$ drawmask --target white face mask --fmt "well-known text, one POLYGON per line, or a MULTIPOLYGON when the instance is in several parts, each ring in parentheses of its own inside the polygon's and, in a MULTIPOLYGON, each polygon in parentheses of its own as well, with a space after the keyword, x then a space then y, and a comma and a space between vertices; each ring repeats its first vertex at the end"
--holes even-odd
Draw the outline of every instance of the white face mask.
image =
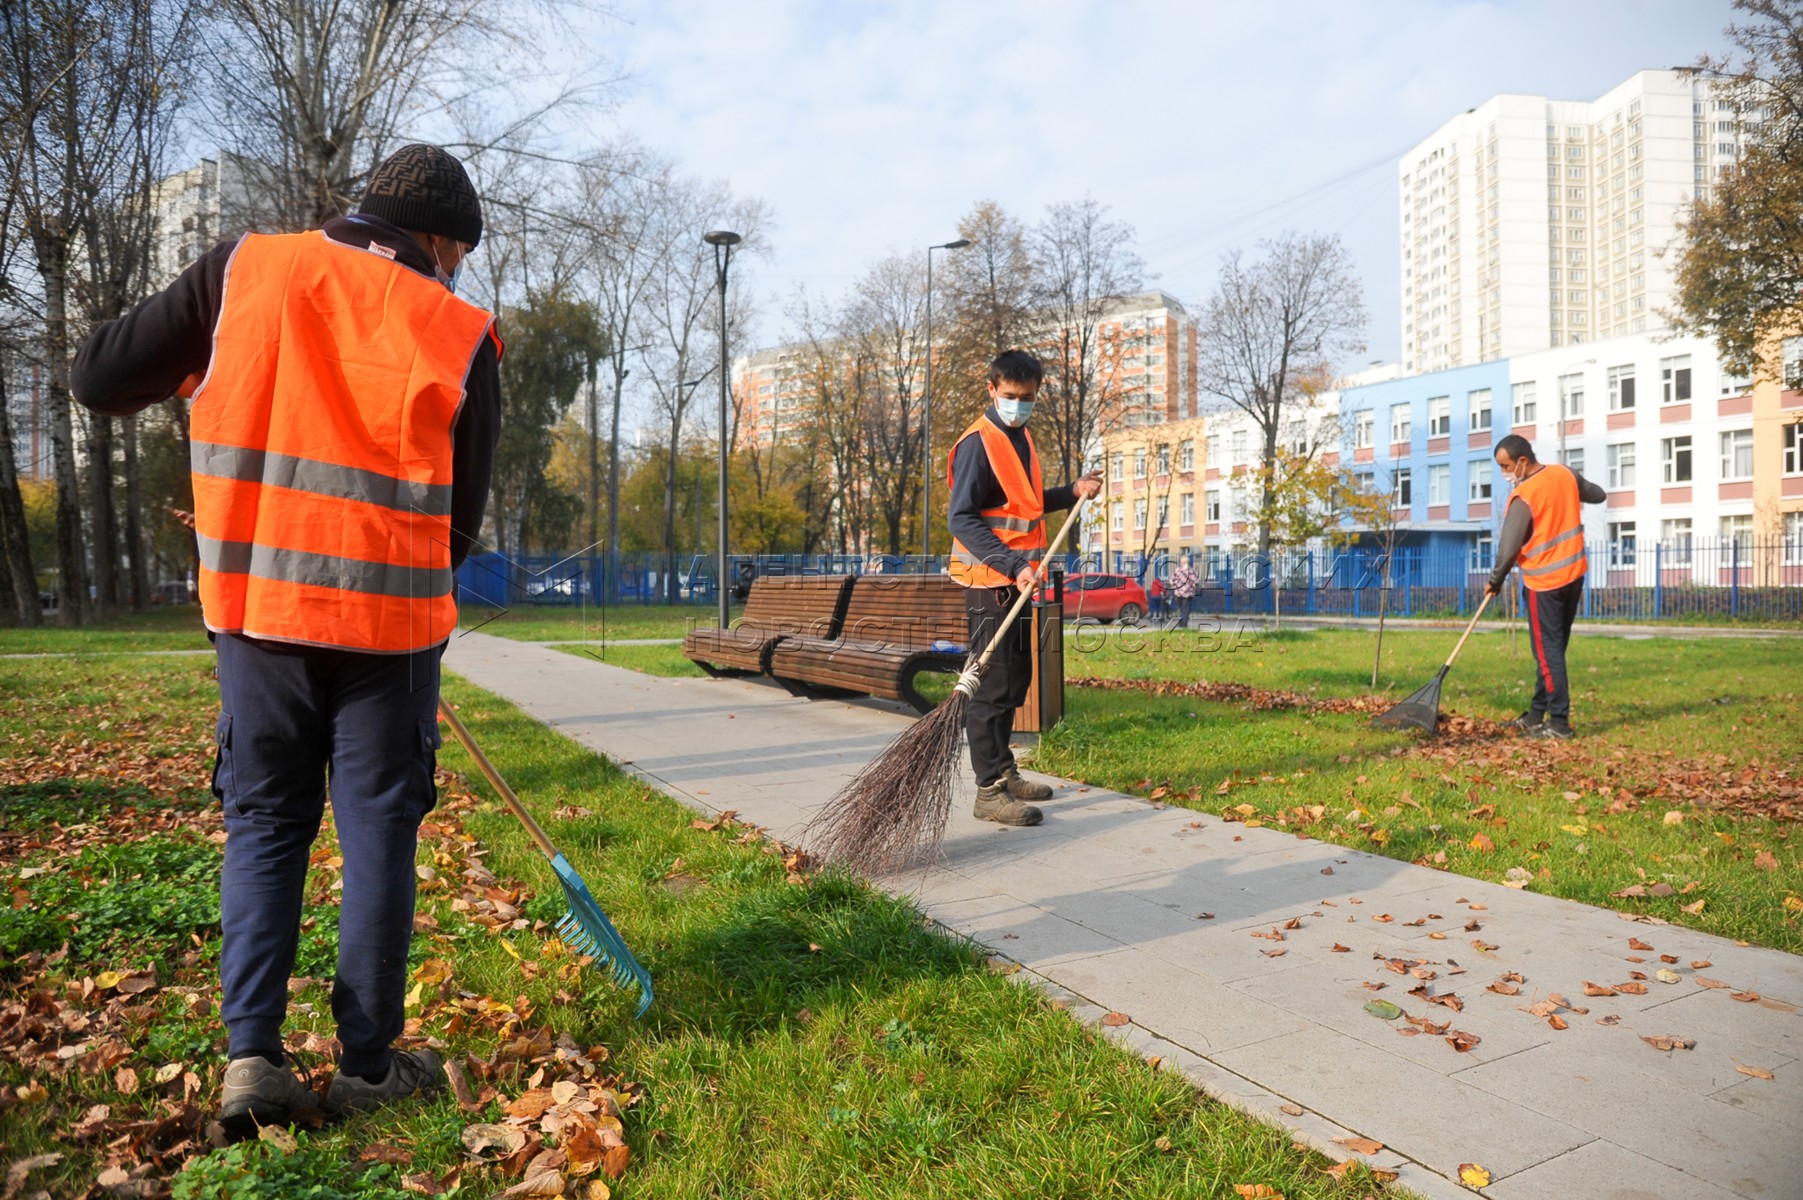
POLYGON ((433 254, 436 278, 453 294, 457 292, 467 259, 467 254, 462 258, 454 271, 447 273, 444 269, 438 253, 437 243, 433 243, 433 254))
POLYGON ((1023 427, 1031 416, 1036 404, 1035 400, 1022 400, 996 396, 994 402, 998 415, 1006 425, 1015 428, 1023 427))

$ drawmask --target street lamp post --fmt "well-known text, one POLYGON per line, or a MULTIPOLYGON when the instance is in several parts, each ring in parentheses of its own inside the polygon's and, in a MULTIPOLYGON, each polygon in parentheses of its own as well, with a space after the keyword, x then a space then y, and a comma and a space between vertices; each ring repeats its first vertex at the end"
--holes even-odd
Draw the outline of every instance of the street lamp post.
POLYGON ((598 539, 599 483, 598 445, 599 440, 598 385, 596 369, 599 362, 618 357, 614 373, 614 391, 608 479, 609 528, 604 556, 606 560, 604 598, 617 599, 619 523, 618 519, 619 415, 624 380, 630 375, 630 370, 624 368, 624 356, 629 352, 647 350, 646 344, 613 351, 591 360, 589 378, 589 509, 588 544, 590 553, 598 539))
POLYGON ((728 464, 729 454, 727 418, 729 374, 727 322, 727 285, 732 247, 743 241, 741 234, 717 229, 704 234, 703 241, 713 247, 720 304, 720 359, 718 506, 717 586, 718 590, 718 627, 723 630, 730 626, 730 599, 728 573, 728 464))
MULTIPOLYGON (((931 443, 933 348, 931 327, 932 291, 932 255, 934 250, 953 250, 966 248, 974 244, 970 239, 961 238, 944 244, 929 246, 927 252, 926 306, 925 317, 926 368, 923 413, 923 463, 922 534, 923 557, 931 564, 931 494, 934 471, 931 443)), ((923 564, 923 571, 928 570, 927 565, 923 564)))

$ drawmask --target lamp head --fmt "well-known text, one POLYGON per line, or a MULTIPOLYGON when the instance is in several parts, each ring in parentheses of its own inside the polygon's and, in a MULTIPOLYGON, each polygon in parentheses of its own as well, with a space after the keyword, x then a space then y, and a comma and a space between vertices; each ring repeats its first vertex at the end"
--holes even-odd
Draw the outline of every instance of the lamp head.
POLYGON ((953 250, 966 248, 974 244, 972 240, 967 238, 962 238, 940 245, 934 248, 945 250, 953 250))
POLYGON ((718 230, 706 232, 703 236, 703 241, 708 244, 716 246, 731 246, 739 244, 743 240, 740 234, 729 231, 718 230))

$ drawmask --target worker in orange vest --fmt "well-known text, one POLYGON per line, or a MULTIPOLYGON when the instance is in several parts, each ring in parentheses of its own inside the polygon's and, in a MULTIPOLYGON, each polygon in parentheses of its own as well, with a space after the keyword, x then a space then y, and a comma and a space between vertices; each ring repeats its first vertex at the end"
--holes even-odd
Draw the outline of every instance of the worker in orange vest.
POLYGON ((406 145, 373 171, 357 212, 301 234, 247 234, 220 244, 124 317, 100 327, 79 350, 72 380, 76 398, 99 414, 132 414, 179 391, 190 397, 191 469, 203 615, 217 652, 221 703, 213 784, 228 830, 222 874, 221 1017, 229 1036, 219 1126, 233 1140, 320 1104, 287 1064, 282 1029, 301 930, 303 888, 328 784, 343 865, 332 1008, 342 1052, 322 1105, 330 1113, 369 1108, 442 1086, 443 1065, 431 1049, 401 1049, 418 829, 435 802, 439 661, 456 619, 452 576, 482 525, 500 424, 499 344, 493 315, 455 293, 460 267, 482 238, 481 203, 460 161, 437 146, 406 145))
POLYGON ((1539 463, 1528 440, 1512 433, 1499 442, 1493 454, 1502 474, 1513 483, 1486 596, 1499 594, 1511 570, 1519 559, 1537 668, 1535 693, 1531 706, 1510 724, 1530 737, 1561 740, 1572 737, 1566 651, 1575 618, 1581 606, 1587 564, 1580 503, 1604 503, 1606 490, 1565 466, 1539 463))
MULTIPOLYGON (((1039 359, 1024 351, 1012 349, 995 357, 988 371, 989 408, 961 434, 948 461, 949 526, 954 540, 949 575, 964 588, 972 656, 982 652, 1022 590, 1032 587, 1035 569, 1048 545, 1043 513, 1069 508, 1080 497, 1094 496, 1102 488, 1099 474, 1087 474, 1068 486, 1044 489, 1036 450, 1026 428, 1044 375, 1039 359)), ((977 818, 1017 827, 1041 823, 1043 812, 1028 801, 1050 799, 1051 788, 1022 778, 1009 746, 1015 711, 1024 701, 1032 681, 1032 623, 1024 613, 1006 634, 1007 642, 993 657, 967 709, 966 733, 978 791, 974 811, 977 818)))

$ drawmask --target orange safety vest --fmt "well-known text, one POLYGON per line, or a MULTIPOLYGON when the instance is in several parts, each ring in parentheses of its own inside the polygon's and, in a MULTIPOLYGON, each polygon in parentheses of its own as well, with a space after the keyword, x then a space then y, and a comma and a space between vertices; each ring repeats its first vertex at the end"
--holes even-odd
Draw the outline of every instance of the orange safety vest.
MULTIPOLYGON (((980 510, 983 519, 1007 549, 1027 553, 1035 562, 1042 558, 1047 542, 1044 526, 1043 491, 1039 460, 1030 433, 1027 437, 1031 469, 1026 471, 1008 435, 985 416, 979 416, 958 439, 961 444, 972 432, 980 435, 991 469, 1003 487, 1005 500, 1002 506, 980 510)), ((993 587, 1013 585, 1014 577, 982 561, 954 537, 948 574, 962 586, 993 587)), ((956 453, 956 444, 948 460, 948 489, 952 479, 952 461, 956 453)))
POLYGON ((190 420, 200 596, 206 625, 217 632, 291 643, 395 654, 424 650, 447 639, 457 620, 450 555, 453 430, 471 363, 494 324, 493 315, 453 295, 444 285, 381 254, 313 233, 243 236, 230 257, 208 371, 195 391, 190 420))
POLYGON ((1581 518, 1581 503, 1575 475, 1565 466, 1548 464, 1514 487, 1514 496, 1528 504, 1533 524, 1528 543, 1524 546, 1518 561, 1526 587, 1534 591, 1552 591, 1583 577, 1588 569, 1581 518))

